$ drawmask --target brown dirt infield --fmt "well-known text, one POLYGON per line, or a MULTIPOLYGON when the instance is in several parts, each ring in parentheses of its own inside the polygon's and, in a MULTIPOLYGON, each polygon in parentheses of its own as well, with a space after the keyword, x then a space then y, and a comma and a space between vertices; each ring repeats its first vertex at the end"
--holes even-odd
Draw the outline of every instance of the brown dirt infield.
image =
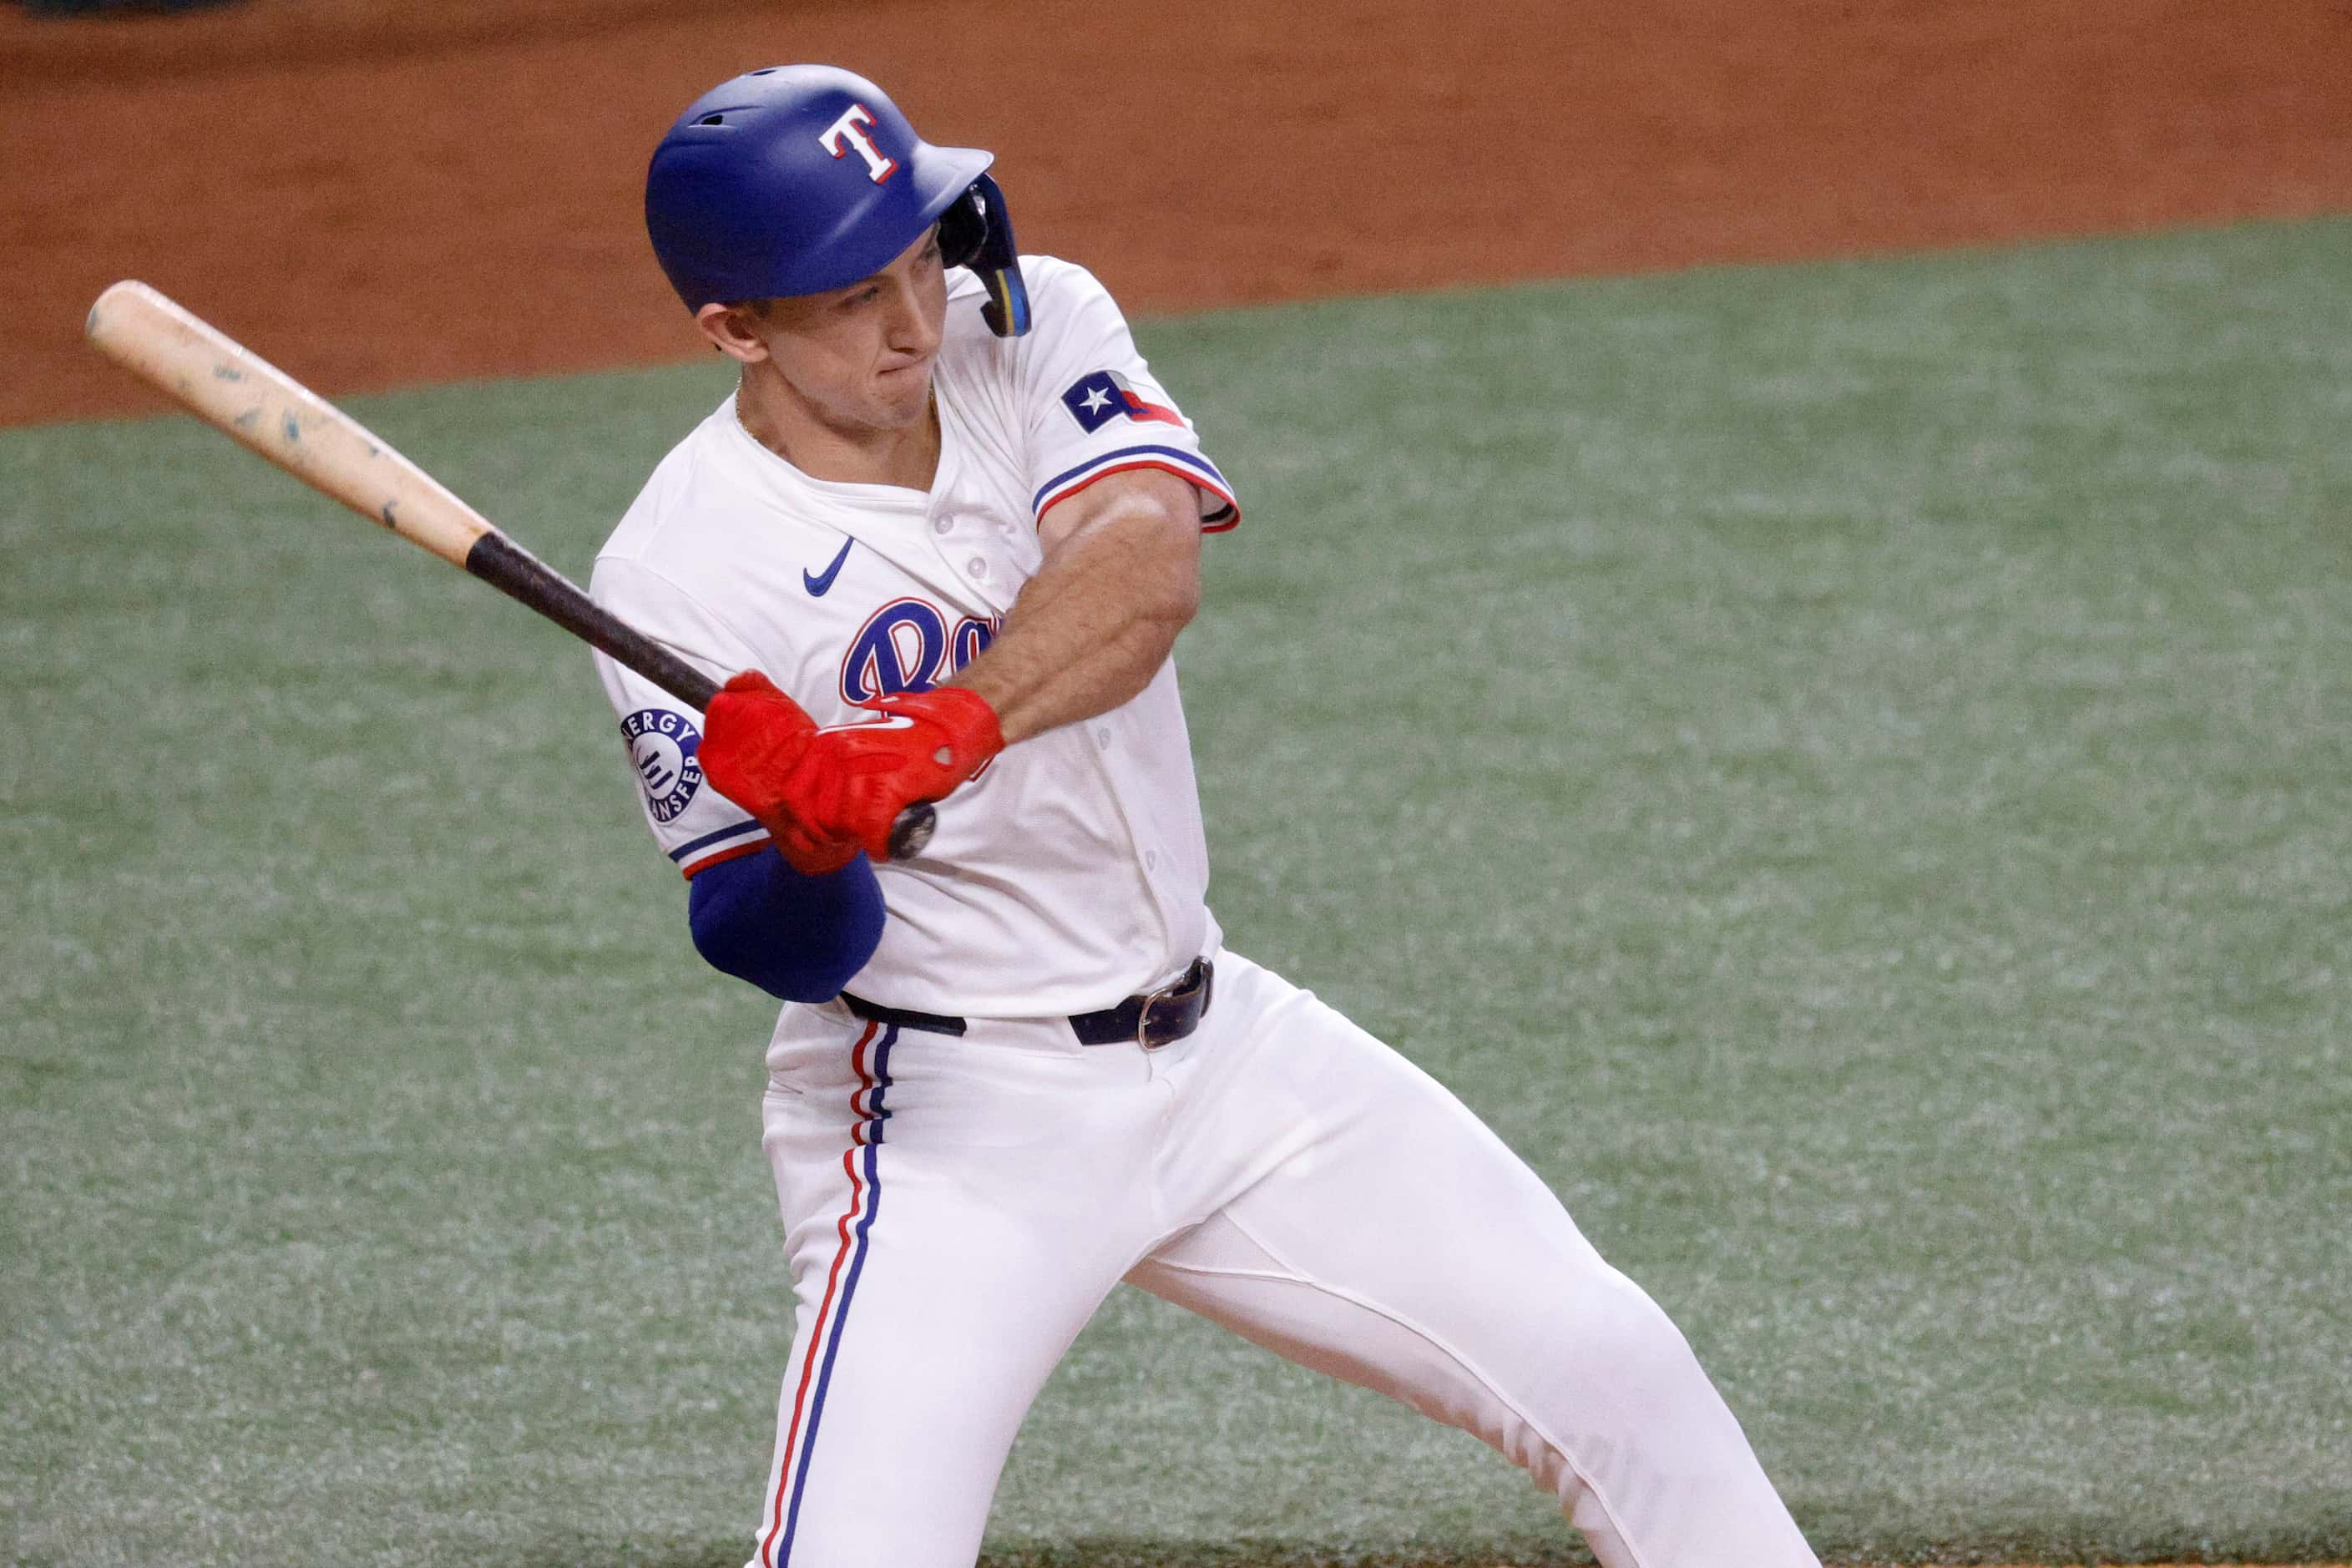
POLYGON ((2200 0, 1918 0, 1895 7, 1827 0, 1495 0, 1477 6, 1393 0, 1151 7, 1050 0, 998 5, 925 0, 247 0, 226 8, 135 19, 56 20, 0 9, 1 424, 149 410, 157 405, 78 342, 83 310, 109 280, 145 276, 327 391, 686 358, 697 344, 648 258, 636 215, 644 155, 677 109, 730 71, 787 58, 835 58, 878 77, 933 135, 996 148, 1026 246, 1086 259, 1139 311, 1484 281, 1950 246, 2352 208, 2352 6, 2340 0, 2268 0, 2256 11, 2200 0))

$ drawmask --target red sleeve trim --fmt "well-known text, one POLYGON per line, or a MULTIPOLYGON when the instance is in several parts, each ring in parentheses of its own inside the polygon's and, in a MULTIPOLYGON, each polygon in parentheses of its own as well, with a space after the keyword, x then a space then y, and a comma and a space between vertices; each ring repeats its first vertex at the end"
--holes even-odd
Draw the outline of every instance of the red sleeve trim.
POLYGON ((1159 469, 1184 480, 1199 492, 1223 502, 1222 507, 1201 521, 1202 532, 1224 532, 1235 528, 1242 518, 1234 497, 1199 473, 1157 458, 1140 458, 1105 467, 1050 496, 1037 512, 1040 521, 1048 510, 1110 475, 1139 469, 1159 469))
POLYGON ((749 855, 770 847, 772 840, 764 836, 722 848, 700 858, 682 868, 685 879, 690 881, 699 872, 718 864, 749 855))

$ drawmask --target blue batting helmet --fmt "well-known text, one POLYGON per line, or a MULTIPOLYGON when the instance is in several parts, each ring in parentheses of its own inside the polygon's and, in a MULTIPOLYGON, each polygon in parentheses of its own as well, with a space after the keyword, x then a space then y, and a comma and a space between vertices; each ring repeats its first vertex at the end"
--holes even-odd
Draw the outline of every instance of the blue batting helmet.
POLYGON ((705 94, 679 117, 653 153, 645 192, 647 228, 658 262, 688 308, 824 291, 850 285, 882 269, 936 223, 948 265, 971 267, 990 287, 984 315, 999 336, 1027 331, 1028 304, 1000 190, 987 173, 993 154, 977 149, 936 147, 919 139, 897 106, 871 81, 835 67, 798 64, 748 72, 705 94))

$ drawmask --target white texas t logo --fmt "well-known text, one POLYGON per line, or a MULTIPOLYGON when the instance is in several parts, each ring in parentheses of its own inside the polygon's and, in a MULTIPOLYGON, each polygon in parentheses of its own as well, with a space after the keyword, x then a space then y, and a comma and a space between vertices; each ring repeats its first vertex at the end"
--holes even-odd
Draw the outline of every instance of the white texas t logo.
POLYGON ((852 146, 864 160, 873 182, 878 184, 887 181, 898 167, 896 161, 881 153, 862 128, 874 124, 872 114, 862 105, 855 103, 820 135, 820 142, 835 159, 842 158, 852 146))

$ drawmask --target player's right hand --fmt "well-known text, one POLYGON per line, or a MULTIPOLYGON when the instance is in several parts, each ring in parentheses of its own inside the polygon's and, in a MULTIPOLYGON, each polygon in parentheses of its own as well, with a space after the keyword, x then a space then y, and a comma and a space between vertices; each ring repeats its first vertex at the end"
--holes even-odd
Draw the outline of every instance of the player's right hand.
POLYGON ((895 828, 908 811, 942 799, 982 768, 1004 745, 998 716, 981 692, 966 688, 943 686, 877 699, 863 704, 879 717, 819 729, 789 782, 789 811, 801 821, 861 847, 877 863, 892 858, 895 828))
POLYGON ((698 759, 708 783, 746 810, 766 828, 787 861, 803 875, 824 875, 847 865, 860 850, 855 840, 812 829, 787 804, 803 785, 796 778, 818 726, 796 702, 757 670, 734 676, 708 707, 698 759))

